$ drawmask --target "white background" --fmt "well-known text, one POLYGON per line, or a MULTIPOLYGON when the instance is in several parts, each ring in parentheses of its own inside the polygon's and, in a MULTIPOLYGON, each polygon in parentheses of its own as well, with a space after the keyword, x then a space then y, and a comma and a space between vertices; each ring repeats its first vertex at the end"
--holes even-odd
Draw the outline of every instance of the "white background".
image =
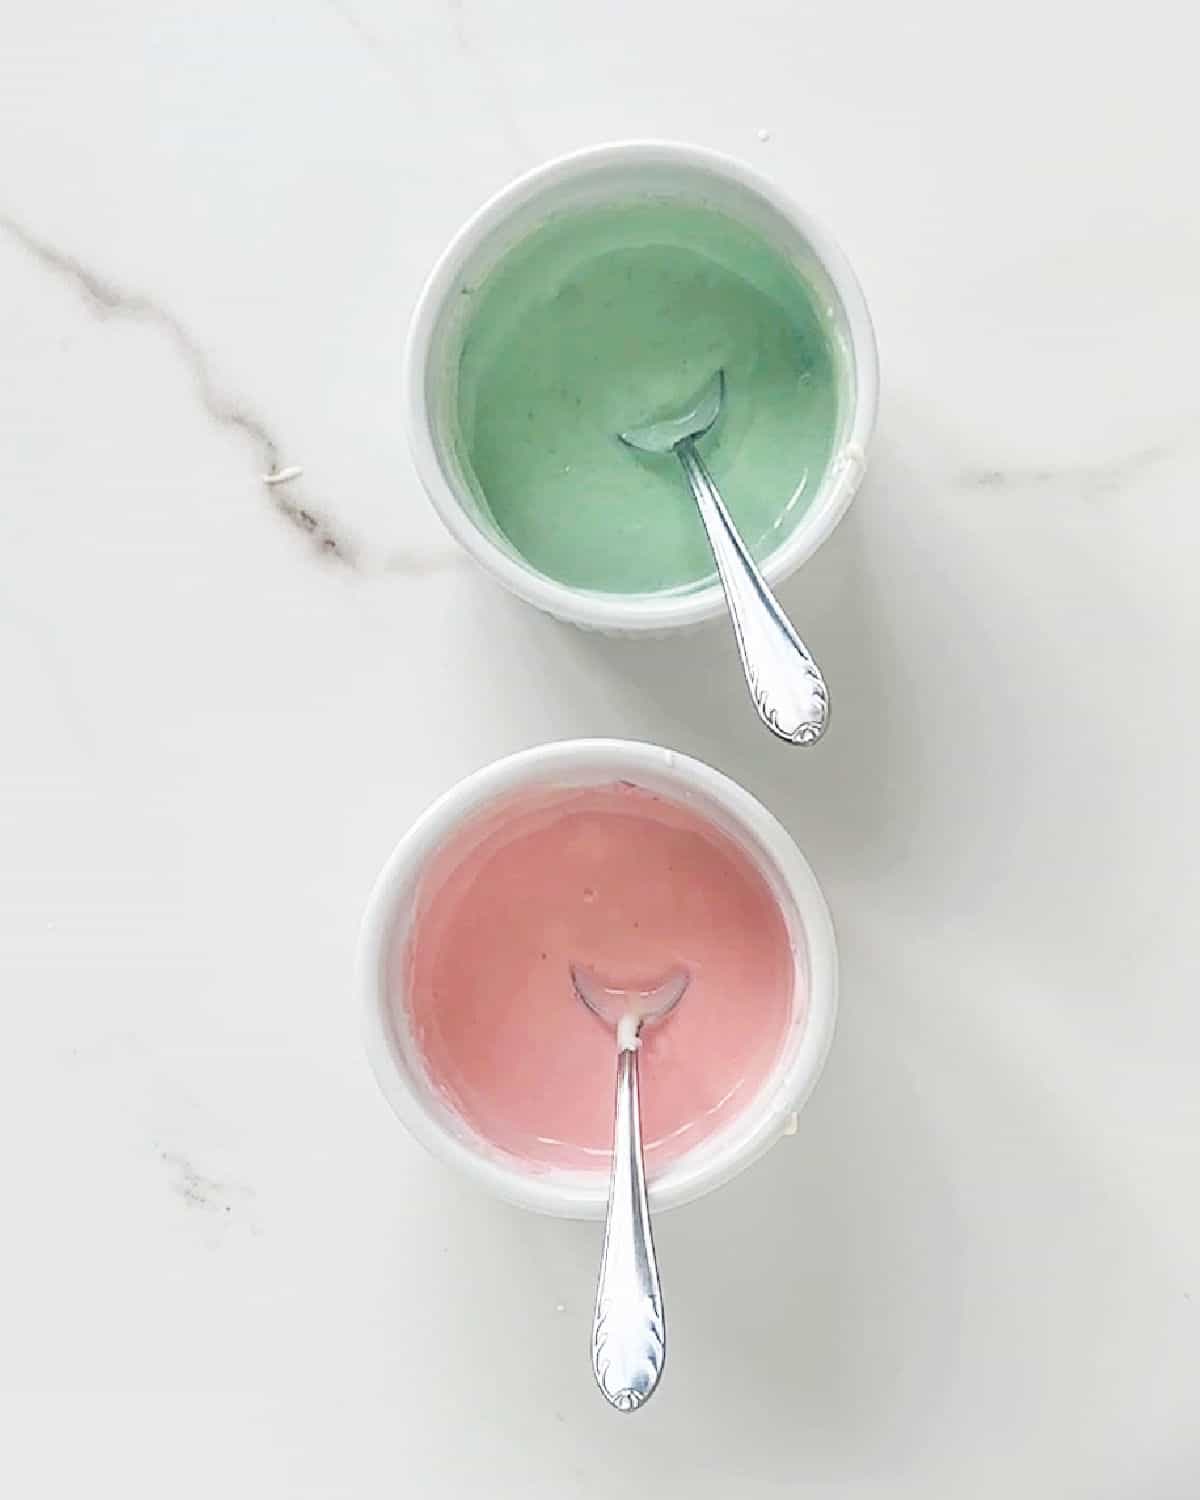
POLYGON ((1200 488, 1196 56, 1179 3, 763 4, 311 0, 45 0, 8 9, 0 63, 0 445, 0 1487, 16 1500, 84 1494, 159 1497, 835 1497, 839 1500, 1192 1500, 1200 1489, 1200 1002, 1196 914, 1200 488), (425 1159, 379 1100, 361 1055, 350 977, 356 926, 374 872, 413 815, 463 772, 540 739, 600 733, 655 739, 715 762, 782 816, 826 886, 844 953, 843 1016, 827 1074, 791 1139, 729 1189, 660 1223, 673 1358, 661 1395, 632 1421, 609 1414, 592 1387, 586 1349, 597 1227, 540 1221, 490 1203, 425 1159), (872 474, 845 523, 784 596, 833 684, 835 721, 815 752, 791 752, 755 729, 724 631, 634 648, 569 632, 505 598, 456 555, 419 494, 399 424, 398 351, 421 277, 459 221, 512 174, 565 149, 636 134, 688 139, 746 157, 833 228, 860 273, 878 325, 885 383, 872 474), (271 460, 306 471, 284 491, 259 482, 271 460), (298 506, 340 555, 315 548, 298 506))

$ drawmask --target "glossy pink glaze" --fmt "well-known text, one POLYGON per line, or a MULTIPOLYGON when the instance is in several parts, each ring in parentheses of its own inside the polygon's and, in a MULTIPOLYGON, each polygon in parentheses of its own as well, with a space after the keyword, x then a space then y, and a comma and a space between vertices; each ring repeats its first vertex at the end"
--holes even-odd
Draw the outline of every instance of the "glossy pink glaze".
POLYGON ((607 1169, 612 1131, 616 1038, 574 997, 568 972, 572 961, 592 966, 616 985, 636 987, 682 963, 692 976, 688 991, 672 1015, 643 1033, 640 1090, 648 1161, 660 1164, 682 1153, 732 1119, 754 1095, 778 1058, 793 1020, 794 963, 786 925, 773 894, 747 855, 695 810, 623 784, 547 791, 508 800, 464 826, 440 852, 422 882, 410 938, 403 954, 411 1027, 432 1081, 472 1129, 500 1150, 533 1166, 607 1169))

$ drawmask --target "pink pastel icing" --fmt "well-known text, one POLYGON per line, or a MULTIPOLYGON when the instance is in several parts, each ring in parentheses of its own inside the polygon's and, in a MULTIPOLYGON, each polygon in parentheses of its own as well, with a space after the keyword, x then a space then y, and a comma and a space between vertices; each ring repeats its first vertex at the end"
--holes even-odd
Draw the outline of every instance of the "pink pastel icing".
POLYGON ((426 871, 402 960, 410 1027, 431 1080, 473 1132, 529 1166, 607 1169, 612 1129, 616 1038, 573 996, 569 964, 587 964, 616 984, 635 988, 682 964, 692 979, 676 1011, 642 1036, 641 1072, 644 1137, 651 1171, 717 1131, 740 1112, 769 1075, 803 1004, 787 927, 767 881, 748 855, 699 811, 623 783, 526 794, 493 807, 459 830, 426 871))

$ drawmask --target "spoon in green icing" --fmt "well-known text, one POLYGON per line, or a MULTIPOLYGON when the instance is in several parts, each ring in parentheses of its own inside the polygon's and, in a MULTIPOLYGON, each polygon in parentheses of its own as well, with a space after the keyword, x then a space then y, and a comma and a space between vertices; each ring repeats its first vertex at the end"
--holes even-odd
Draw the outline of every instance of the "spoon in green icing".
POLYGON ((719 369, 685 412, 623 431, 618 436, 630 448, 648 454, 674 453, 683 468, 703 524, 724 591, 747 684, 760 717, 772 732, 789 743, 807 745, 817 742, 826 727, 829 710, 828 692, 821 672, 770 589, 736 527, 696 445, 717 422, 725 395, 725 372, 719 369))

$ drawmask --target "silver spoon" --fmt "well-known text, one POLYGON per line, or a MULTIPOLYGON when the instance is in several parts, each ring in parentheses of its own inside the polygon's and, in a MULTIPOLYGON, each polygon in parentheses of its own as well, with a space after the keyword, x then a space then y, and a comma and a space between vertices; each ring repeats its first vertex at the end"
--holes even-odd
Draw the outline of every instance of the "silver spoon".
POLYGON ((696 443, 716 424, 726 392, 724 370, 719 370, 690 408, 681 415, 635 427, 619 434, 621 441, 633 449, 654 455, 674 452, 683 467, 703 523, 726 598, 747 683, 761 719, 777 735, 792 744, 813 744, 825 730, 828 716, 828 692, 820 670, 773 595, 736 528, 715 483, 697 452, 696 443))
POLYGON ((590 1011, 616 1031, 618 1055, 613 1158, 604 1242, 593 1323, 592 1362, 596 1381, 607 1400, 619 1411, 631 1412, 641 1407, 657 1387, 665 1361, 665 1320, 648 1207, 641 1133, 638 1073, 638 1052, 642 1027, 660 1021, 679 1003, 690 981, 686 971, 676 969, 654 988, 627 991, 610 986, 589 969, 572 964, 571 976, 576 995, 590 1011))

